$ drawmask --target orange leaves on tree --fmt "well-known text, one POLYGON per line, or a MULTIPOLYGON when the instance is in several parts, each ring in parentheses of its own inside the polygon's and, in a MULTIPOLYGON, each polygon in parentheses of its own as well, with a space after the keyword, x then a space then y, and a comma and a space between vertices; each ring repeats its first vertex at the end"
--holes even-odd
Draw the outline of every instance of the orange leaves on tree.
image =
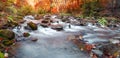
POLYGON ((53 7, 51 10, 52 13, 58 13, 59 12, 57 8, 58 7, 53 7))

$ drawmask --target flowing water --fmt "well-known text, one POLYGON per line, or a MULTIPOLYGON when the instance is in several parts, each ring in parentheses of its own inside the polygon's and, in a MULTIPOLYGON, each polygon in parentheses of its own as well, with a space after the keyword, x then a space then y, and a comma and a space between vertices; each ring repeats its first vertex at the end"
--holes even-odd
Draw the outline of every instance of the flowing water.
MULTIPOLYGON (((110 38, 118 37, 120 36, 116 36, 116 34, 120 34, 120 30, 112 30, 108 28, 101 28, 94 26, 91 24, 90 24, 87 26, 79 26, 71 25, 71 28, 67 27, 68 23, 65 23, 60 21, 62 25, 63 23, 65 26, 63 31, 58 31, 54 30, 49 27, 48 28, 44 28, 39 25, 38 26, 38 30, 34 31, 32 31, 24 29, 24 26, 26 26, 28 21, 30 21, 35 21, 27 18, 23 18, 26 20, 28 20, 25 23, 21 24, 21 28, 19 29, 16 28, 12 30, 16 33, 17 37, 17 39, 22 40, 22 39, 26 39, 26 41, 20 41, 20 46, 16 51, 17 53, 16 58, 92 58, 90 57, 86 54, 78 49, 78 47, 71 42, 72 41, 67 40, 68 36, 73 35, 77 35, 81 34, 85 35, 83 36, 86 41, 88 41, 88 43, 101 42, 105 42, 109 41, 110 38), (30 33, 30 37, 26 38, 22 36, 22 32, 23 34, 24 32, 28 32, 30 33), (38 40, 37 42, 33 42, 29 40, 32 38, 37 38, 38 40)), ((33 17, 32 19, 34 19, 33 17)))

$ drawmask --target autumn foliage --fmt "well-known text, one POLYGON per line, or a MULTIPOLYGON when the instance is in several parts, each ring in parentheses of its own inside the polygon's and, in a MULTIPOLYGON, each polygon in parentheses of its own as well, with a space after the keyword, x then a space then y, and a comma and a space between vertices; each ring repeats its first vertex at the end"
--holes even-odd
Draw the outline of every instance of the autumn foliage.
POLYGON ((15 2, 17 6, 20 6, 20 4, 24 5, 23 4, 31 5, 31 8, 32 6, 34 10, 38 10, 40 8, 45 9, 43 10, 49 11, 53 13, 65 12, 69 10, 70 11, 77 9, 78 9, 82 1, 83 0, 29 0, 31 1, 27 0, 16 0, 15 2))
MULTIPOLYGON (((91 0, 14 0, 14 2, 17 7, 21 7, 23 5, 30 5, 33 9, 34 10, 36 11, 37 10, 40 8, 48 12, 57 13, 64 12, 68 12, 77 11, 75 10, 79 11, 81 7, 79 7, 83 4, 84 4, 85 1, 93 1, 91 0)), ((99 3, 103 3, 100 5, 106 6, 106 3, 108 3, 108 0, 97 0, 101 2, 99 3)), ((2 0, 4 2, 9 0, 2 0)))

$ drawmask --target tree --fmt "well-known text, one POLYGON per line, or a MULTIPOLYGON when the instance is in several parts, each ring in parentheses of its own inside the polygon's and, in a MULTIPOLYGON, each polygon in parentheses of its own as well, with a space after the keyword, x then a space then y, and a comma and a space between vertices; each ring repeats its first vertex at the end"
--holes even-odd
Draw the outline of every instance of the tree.
POLYGON ((96 17, 100 14, 97 13, 99 12, 101 7, 100 4, 99 0, 94 0, 90 1, 88 0, 84 0, 83 3, 82 8, 82 12, 84 16, 93 17, 93 16, 96 17))
POLYGON ((114 15, 114 11, 116 7, 116 0, 111 0, 112 7, 111 12, 112 10, 112 17, 114 15))

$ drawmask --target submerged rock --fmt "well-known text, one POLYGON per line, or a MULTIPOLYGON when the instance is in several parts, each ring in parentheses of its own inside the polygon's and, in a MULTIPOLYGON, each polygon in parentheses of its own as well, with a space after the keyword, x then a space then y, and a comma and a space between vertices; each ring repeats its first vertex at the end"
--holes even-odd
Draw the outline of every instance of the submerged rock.
POLYGON ((34 42, 35 42, 39 39, 35 38, 33 39, 30 40, 34 42))
POLYGON ((36 24, 32 22, 29 22, 27 25, 33 30, 37 30, 38 28, 36 24))

